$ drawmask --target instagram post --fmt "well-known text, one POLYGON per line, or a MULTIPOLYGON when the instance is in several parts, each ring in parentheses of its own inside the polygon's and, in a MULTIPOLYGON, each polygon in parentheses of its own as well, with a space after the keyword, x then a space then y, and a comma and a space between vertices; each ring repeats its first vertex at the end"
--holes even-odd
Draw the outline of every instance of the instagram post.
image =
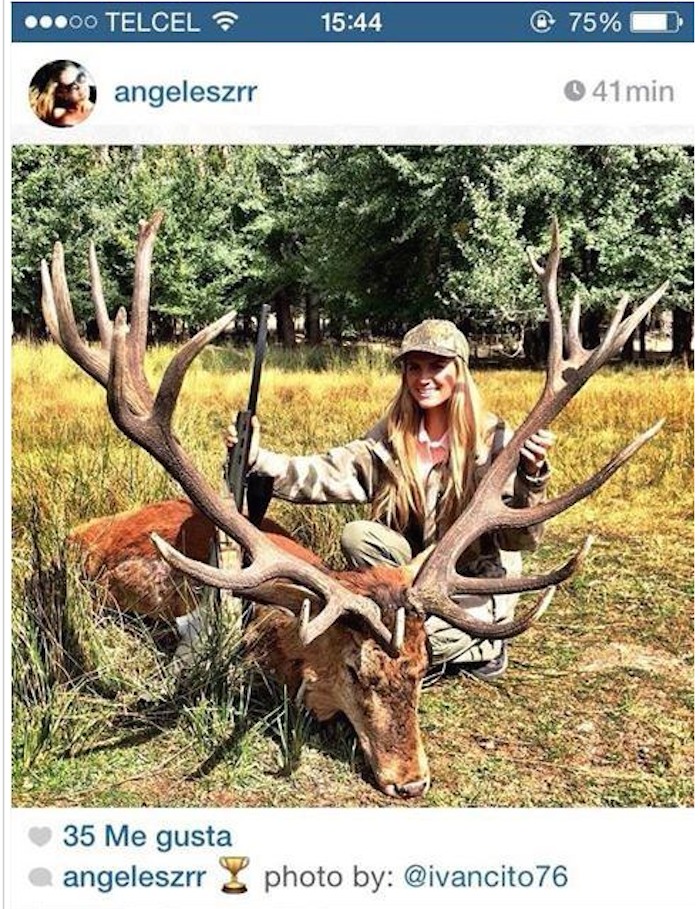
POLYGON ((349 906, 687 906, 696 905, 694 757, 694 155, 693 4, 519 3, 84 3, 9 3, 5 18, 4 348, 3 904, 17 909, 112 906, 349 906))

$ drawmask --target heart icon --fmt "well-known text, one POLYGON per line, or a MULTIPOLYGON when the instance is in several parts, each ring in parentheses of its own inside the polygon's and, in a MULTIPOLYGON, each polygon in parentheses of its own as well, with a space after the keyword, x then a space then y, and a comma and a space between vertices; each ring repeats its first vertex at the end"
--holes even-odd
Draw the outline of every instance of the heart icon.
POLYGON ((49 842, 52 836, 52 830, 48 827, 31 827, 28 832, 29 841, 38 846, 43 846, 49 842))

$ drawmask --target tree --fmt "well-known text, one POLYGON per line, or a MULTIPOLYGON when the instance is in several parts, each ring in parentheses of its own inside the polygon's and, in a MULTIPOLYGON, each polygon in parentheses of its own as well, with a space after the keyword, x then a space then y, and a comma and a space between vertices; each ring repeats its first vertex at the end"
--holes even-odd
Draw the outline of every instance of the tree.
POLYGON ((152 325, 157 338, 192 331, 231 308, 239 312, 238 331, 247 333, 262 302, 273 302, 281 344, 295 344, 297 317, 303 317, 307 341, 318 344, 324 319, 337 339, 357 332, 399 336, 409 325, 429 316, 453 319, 471 335, 488 334, 520 344, 534 357, 543 355, 542 333, 544 310, 523 251, 528 244, 545 251, 552 215, 558 214, 562 230, 562 301, 565 309, 574 290, 581 291, 584 339, 593 347, 614 304, 625 289, 638 298, 669 276, 672 283, 666 302, 674 314, 674 352, 688 359, 691 347, 693 291, 692 150, 674 146, 388 147, 226 146, 100 147, 16 147, 13 164, 13 320, 18 333, 40 332, 38 262, 59 238, 64 239, 78 316, 94 332, 85 263, 86 240, 93 237, 102 263, 107 298, 115 308, 130 297, 137 220, 160 208, 167 212, 154 260, 152 325))

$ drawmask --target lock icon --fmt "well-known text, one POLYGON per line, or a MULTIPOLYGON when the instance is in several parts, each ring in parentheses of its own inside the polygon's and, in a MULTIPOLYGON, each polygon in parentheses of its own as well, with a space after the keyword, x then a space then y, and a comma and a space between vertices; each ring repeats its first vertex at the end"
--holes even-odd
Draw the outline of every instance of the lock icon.
POLYGON ((530 24, 532 29, 539 34, 547 34, 552 28, 556 21, 550 11, 542 9, 534 12, 530 19, 530 24))

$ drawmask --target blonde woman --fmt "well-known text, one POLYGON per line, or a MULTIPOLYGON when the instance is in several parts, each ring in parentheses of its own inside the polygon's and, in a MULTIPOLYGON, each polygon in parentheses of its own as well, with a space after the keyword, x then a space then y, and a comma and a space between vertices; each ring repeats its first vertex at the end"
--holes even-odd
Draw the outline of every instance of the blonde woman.
MULTIPOLYGON (((350 522, 344 529, 340 545, 351 567, 364 567, 380 563, 404 564, 440 538, 464 510, 487 467, 512 435, 503 422, 485 410, 468 366, 469 346, 465 336, 451 321, 425 320, 405 334, 397 360, 401 368, 401 385, 382 420, 363 437, 322 455, 291 457, 259 448, 259 425, 255 429, 249 462, 252 473, 274 478, 273 495, 296 503, 371 503, 371 520, 350 522)), ((478 641, 434 616, 426 621, 432 666, 452 665, 486 681, 500 676, 507 667, 507 646, 500 641, 478 641)), ((521 572, 521 551, 535 549, 541 537, 541 526, 522 530, 505 530, 481 538, 464 553, 457 568, 466 575, 497 577, 521 572)), ((554 441, 553 433, 543 430, 532 437, 521 450, 520 464, 503 493, 512 507, 527 507, 542 500, 550 472, 545 458, 554 441)), ((461 597, 476 618, 495 622, 512 617, 518 595, 461 597)), ((236 440, 232 427, 227 438, 229 445, 236 440)))
POLYGON ((69 127, 80 123, 90 115, 94 107, 93 88, 88 72, 72 61, 56 61, 41 68, 31 82, 29 96, 30 104, 35 114, 46 124, 56 127, 69 127))

